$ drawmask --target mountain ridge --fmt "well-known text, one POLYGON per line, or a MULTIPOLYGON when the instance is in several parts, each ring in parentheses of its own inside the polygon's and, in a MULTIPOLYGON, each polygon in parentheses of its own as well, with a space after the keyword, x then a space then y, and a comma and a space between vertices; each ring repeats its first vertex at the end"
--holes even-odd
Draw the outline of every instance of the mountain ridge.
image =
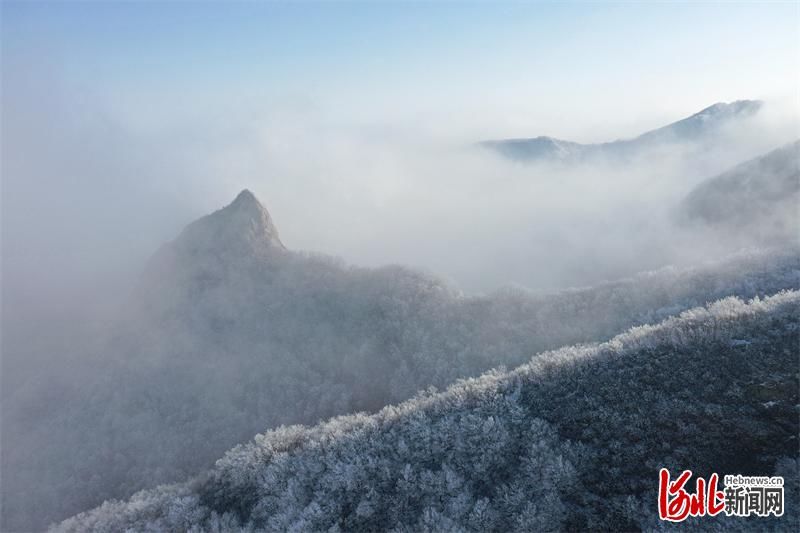
POLYGON ((679 222, 685 224, 698 223, 714 230, 734 233, 751 232, 762 242, 779 239, 797 240, 797 228, 800 221, 797 208, 800 197, 800 139, 737 165, 724 172, 703 181, 688 193, 677 207, 679 222))
POLYGON ((762 108, 765 102, 758 100, 738 100, 729 103, 717 102, 689 116, 666 125, 633 137, 598 143, 582 143, 546 136, 489 140, 478 143, 481 147, 493 150, 510 159, 521 162, 544 161, 558 161, 565 162, 600 156, 623 157, 631 156, 638 150, 662 143, 681 142, 695 140, 708 133, 713 133, 724 125, 738 119, 745 119, 757 114, 762 108))

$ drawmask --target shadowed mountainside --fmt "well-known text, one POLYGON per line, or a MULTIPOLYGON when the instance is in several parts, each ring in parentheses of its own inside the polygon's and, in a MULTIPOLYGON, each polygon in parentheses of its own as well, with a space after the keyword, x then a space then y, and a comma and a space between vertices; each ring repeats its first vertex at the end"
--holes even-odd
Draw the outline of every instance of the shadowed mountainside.
POLYGON ((716 230, 731 233, 749 233, 763 241, 781 239, 797 239, 800 220, 800 141, 796 141, 741 164, 722 174, 704 181, 689 193, 679 207, 679 213, 686 223, 699 223, 716 230))

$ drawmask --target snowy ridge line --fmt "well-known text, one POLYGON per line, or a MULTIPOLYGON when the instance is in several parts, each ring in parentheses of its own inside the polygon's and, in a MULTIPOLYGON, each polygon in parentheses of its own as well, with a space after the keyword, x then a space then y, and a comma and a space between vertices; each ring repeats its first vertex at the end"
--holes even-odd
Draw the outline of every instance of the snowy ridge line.
POLYGON ((52 527, 54 531, 112 531, 134 523, 138 528, 174 526, 179 523, 203 530, 202 523, 210 516, 217 521, 216 513, 204 505, 202 493, 213 487, 234 490, 243 487, 258 487, 269 480, 261 478, 261 470, 275 461, 282 462, 294 453, 328 453, 332 447, 339 448, 358 443, 360 438, 380 430, 391 431, 395 425, 429 415, 443 415, 456 408, 471 409, 506 396, 514 396, 523 384, 546 381, 560 371, 602 358, 614 359, 654 348, 677 348, 695 343, 708 344, 723 342, 733 346, 735 326, 744 327, 763 317, 795 319, 800 301, 800 291, 788 290, 763 298, 756 297, 746 302, 736 297, 723 298, 705 307, 694 308, 656 324, 634 327, 606 342, 571 346, 541 353, 529 362, 509 372, 497 368, 478 377, 457 381, 442 392, 424 392, 405 402, 384 408, 373 415, 355 414, 336 417, 314 426, 283 426, 256 436, 252 442, 235 447, 218 460, 214 469, 187 482, 141 491, 127 501, 107 501, 98 508, 80 514, 52 527))
MULTIPOLYGON (((534 355, 530 361, 510 371, 504 371, 502 367, 488 371, 480 376, 458 380, 444 391, 423 396, 418 396, 396 406, 387 406, 373 416, 385 413, 393 417, 408 413, 407 405, 416 403, 418 408, 426 408, 459 388, 469 387, 482 392, 498 391, 507 382, 540 376, 566 365, 578 364, 593 357, 612 354, 619 356, 642 349, 650 349, 660 345, 679 346, 695 341, 732 340, 730 332, 719 326, 725 323, 760 314, 779 312, 785 307, 800 305, 800 290, 785 290, 765 298, 756 297, 748 301, 744 301, 737 297, 727 297, 704 307, 697 307, 668 318, 657 324, 635 326, 605 342, 569 346, 554 350, 550 350, 534 355)), ((331 422, 356 415, 332 418, 331 422)))
MULTIPOLYGON (((342 434, 342 423, 349 423, 344 431, 355 431, 369 419, 382 418, 384 422, 390 423, 418 409, 426 409, 456 394, 460 389, 471 388, 477 394, 497 391, 518 379, 526 379, 544 374, 565 365, 576 364, 590 358, 613 353, 618 356, 641 349, 648 349, 660 345, 679 346, 692 341, 713 339, 722 340, 729 337, 728 333, 718 325, 746 317, 780 311, 783 307, 800 304, 800 290, 782 291, 764 299, 756 297, 746 302, 736 297, 729 297, 715 302, 708 306, 690 309, 655 325, 636 326, 606 342, 564 347, 534 355, 531 361, 507 372, 501 367, 490 370, 477 377, 460 379, 441 392, 424 392, 399 404, 386 406, 373 415, 352 414, 335 417, 314 426, 298 425, 282 426, 256 436, 253 440, 266 444, 271 433, 297 427, 305 437, 313 437, 317 434, 330 434, 333 429, 342 434)), ((273 451, 291 451, 290 447, 273 451)), ((217 460, 217 466, 226 459, 217 460)), ((229 452, 239 449, 241 444, 229 452)))

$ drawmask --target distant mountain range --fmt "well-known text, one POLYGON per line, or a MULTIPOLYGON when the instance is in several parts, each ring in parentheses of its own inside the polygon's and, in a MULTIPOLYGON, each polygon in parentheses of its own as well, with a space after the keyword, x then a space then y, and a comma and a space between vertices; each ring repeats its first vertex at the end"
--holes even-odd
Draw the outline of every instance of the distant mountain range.
POLYGON ((716 103, 691 116, 657 129, 649 131, 631 139, 622 139, 604 143, 584 144, 543 136, 529 138, 490 140, 482 142, 480 146, 493 150, 510 159, 523 162, 544 161, 556 161, 571 162, 598 157, 624 158, 635 155, 643 150, 671 143, 696 141, 717 133, 725 126, 753 116, 762 108, 763 102, 755 100, 741 100, 728 103, 716 103))

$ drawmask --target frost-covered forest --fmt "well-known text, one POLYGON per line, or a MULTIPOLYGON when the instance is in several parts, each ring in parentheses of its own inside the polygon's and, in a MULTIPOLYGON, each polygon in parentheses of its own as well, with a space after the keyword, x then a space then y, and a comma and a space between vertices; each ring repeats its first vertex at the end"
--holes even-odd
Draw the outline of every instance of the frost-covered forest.
POLYGON ((316 426, 282 426, 228 452, 212 470, 184 484, 165 486, 135 494, 128 502, 112 502, 59 524, 55 531, 219 531, 244 530, 295 531, 439 531, 656 530, 654 473, 662 466, 678 470, 689 467, 700 475, 723 471, 757 471, 786 477, 787 515, 779 520, 740 523, 737 518, 712 520, 709 525, 726 529, 782 529, 798 520, 797 406, 798 402, 797 347, 800 342, 800 292, 790 291, 746 302, 732 296, 651 325, 635 327, 603 343, 573 346, 540 354, 511 372, 493 371, 477 378, 460 381, 442 393, 429 392, 370 416, 361 414, 336 418, 316 426))

